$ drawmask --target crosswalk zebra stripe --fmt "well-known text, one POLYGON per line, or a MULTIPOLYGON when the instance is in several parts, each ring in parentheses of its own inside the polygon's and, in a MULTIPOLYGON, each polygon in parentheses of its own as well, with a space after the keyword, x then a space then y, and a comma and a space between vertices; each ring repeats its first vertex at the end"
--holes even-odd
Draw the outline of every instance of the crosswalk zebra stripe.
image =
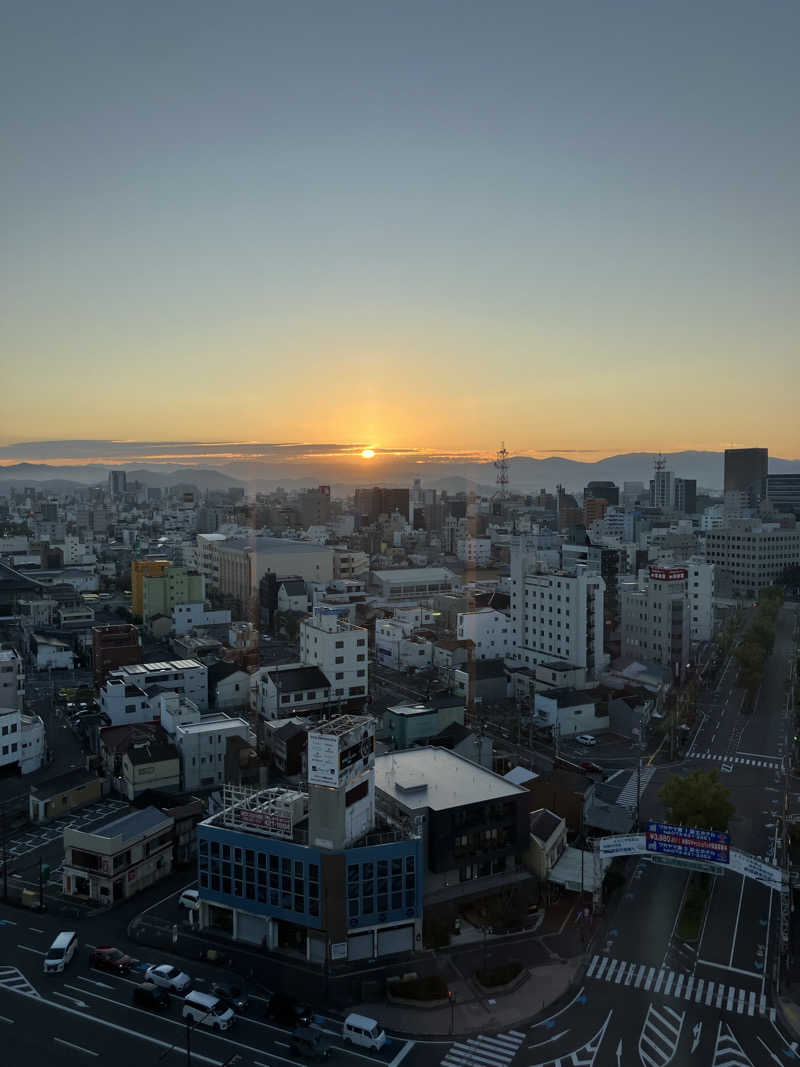
POLYGON ((599 956, 595 955, 593 958, 587 971, 587 977, 592 977, 595 970, 599 961, 599 956))
POLYGON ((755 1008, 755 992, 751 991, 749 996, 747 1012, 748 1016, 753 1016, 755 1008))
POLYGON ((662 968, 659 972, 654 989, 654 993, 659 993, 665 977, 665 972, 662 968))
POLYGON ((610 982, 617 966, 618 962, 616 959, 612 959, 608 971, 606 980, 610 982))
POLYGON ((705 1005, 709 1006, 713 997, 715 985, 714 981, 710 981, 707 988, 707 992, 705 1001, 705 1005))
POLYGON ((619 985, 625 974, 625 971, 627 964, 624 960, 620 964, 615 981, 619 985))
POLYGON ((605 971, 609 961, 609 957, 604 957, 601 962, 601 964, 596 976, 599 980, 603 975, 604 971, 605 971))
POLYGON ((695 1003, 701 1003, 704 987, 704 979, 698 979, 697 987, 695 999, 695 1003))
POLYGON ((480 1042, 485 1043, 498 1048, 505 1052, 510 1051, 513 1053, 518 1048, 519 1042, 513 1039, 508 1039, 498 1035, 491 1037, 480 1035, 476 1038, 480 1042))
POLYGON ((520 1041, 525 1039, 526 1034, 516 1031, 511 1030, 507 1032, 509 1035, 514 1037, 520 1039, 520 1041))
POLYGON ((689 976, 687 983, 686 990, 684 995, 687 1000, 691 1000, 692 989, 693 989, 695 978, 694 980, 694 976, 689 976))
POLYGON ((684 983, 684 975, 682 974, 678 976, 675 987, 674 997, 680 997, 684 983))
POLYGON ((646 965, 642 964, 639 968, 634 984, 635 988, 639 988, 641 984, 645 970, 646 970, 646 965))
POLYGON ((655 973, 655 968, 651 966, 648 972, 645 984, 645 990, 649 992, 655 973))
POLYGON ((459 1045, 460 1048, 465 1048, 473 1055, 480 1054, 481 1059, 486 1063, 493 1064, 505 1065, 512 1057, 507 1054, 501 1054, 494 1050, 486 1048, 473 1039, 467 1039, 466 1045, 459 1045))
POLYGON ((669 995, 673 985, 675 978, 674 972, 670 971, 668 975, 667 981, 663 991, 665 995, 669 995))
POLYGON ((477 1047, 458 1043, 454 1043, 448 1054, 451 1057, 462 1060, 465 1064, 473 1063, 495 1065, 503 1065, 508 1061, 504 1058, 494 1057, 484 1052, 479 1046, 477 1047))
POLYGON ((721 983, 718 988, 716 1003, 716 1007, 717 1009, 721 1008, 724 994, 725 990, 725 986, 721 983))
POLYGON ((714 1003, 719 1010, 724 1006, 732 1013, 754 1015, 757 1005, 760 1015, 766 1012, 766 1000, 764 995, 757 1001, 759 994, 743 986, 730 986, 664 967, 657 971, 655 967, 607 957, 594 956, 587 971, 587 977, 663 996, 710 1006, 714 1003))

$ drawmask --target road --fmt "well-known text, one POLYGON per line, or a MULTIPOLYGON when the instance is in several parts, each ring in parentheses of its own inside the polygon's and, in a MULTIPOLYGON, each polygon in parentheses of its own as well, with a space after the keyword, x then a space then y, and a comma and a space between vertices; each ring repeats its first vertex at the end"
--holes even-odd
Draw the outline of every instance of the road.
MULTIPOLYGON (((120 977, 88 968, 89 945, 83 943, 62 975, 46 975, 41 971, 44 953, 61 927, 57 918, 48 914, 28 916, 4 908, 0 924, 0 1036, 8 1027, 8 1039, 14 1045, 17 1064, 90 1062, 113 1051, 115 1065, 142 1067, 142 1063, 186 1063, 186 1027, 180 1012, 180 998, 173 997, 169 1011, 161 1016, 132 1004, 132 991, 147 963, 175 962, 162 952, 150 952, 131 977, 120 977)), ((243 1064, 266 1064, 272 1067, 298 1062, 290 1056, 288 1031, 266 1020, 264 997, 251 991, 251 1004, 230 1030, 220 1034, 196 1026, 191 1033, 191 1063, 220 1065, 239 1055, 243 1064)), ((341 1041, 341 1021, 322 1015, 317 1022, 332 1041, 331 1063, 353 1067, 398 1065, 401 1059, 421 1065, 440 1061, 443 1047, 436 1043, 415 1048, 417 1043, 394 1037, 380 1053, 357 1050, 341 1041)), ((194 987, 203 991, 219 971, 199 963, 190 969, 194 987)), ((90 923, 81 923, 80 936, 91 930, 90 923)))

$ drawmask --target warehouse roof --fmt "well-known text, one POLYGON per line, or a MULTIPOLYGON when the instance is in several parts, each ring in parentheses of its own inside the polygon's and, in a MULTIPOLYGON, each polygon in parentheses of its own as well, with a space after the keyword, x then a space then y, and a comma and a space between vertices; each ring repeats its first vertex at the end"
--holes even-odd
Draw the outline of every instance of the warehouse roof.
POLYGON ((375 786, 408 808, 429 808, 439 810, 523 795, 528 796, 527 790, 513 784, 483 767, 449 750, 428 746, 375 757, 375 786))

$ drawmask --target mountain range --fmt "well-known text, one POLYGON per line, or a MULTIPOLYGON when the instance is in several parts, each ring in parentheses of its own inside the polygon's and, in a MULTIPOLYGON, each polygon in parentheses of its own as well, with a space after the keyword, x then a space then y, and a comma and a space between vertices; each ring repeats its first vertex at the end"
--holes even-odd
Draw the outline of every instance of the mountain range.
MULTIPOLYGON (((360 485, 407 486, 420 477, 424 486, 454 492, 471 490, 493 492, 496 486, 496 471, 492 462, 462 461, 452 458, 427 459, 381 453, 371 460, 311 457, 283 462, 277 459, 259 460, 251 458, 198 467, 184 465, 169 467, 165 464, 81 464, 16 463, 0 468, 0 493, 30 485, 56 493, 106 483, 109 469, 125 469, 129 479, 151 487, 196 486, 200 491, 244 487, 251 491, 283 487, 288 490, 328 483, 336 495, 345 495, 360 485)), ((581 490, 591 480, 611 480, 621 486, 626 481, 649 482, 655 461, 652 453, 634 452, 587 462, 556 456, 539 459, 523 456, 509 458, 509 485, 512 490, 524 491, 553 490, 558 483, 569 491, 581 490)), ((676 476, 697 479, 698 487, 721 491, 723 480, 723 453, 706 451, 685 451, 664 454, 666 465, 676 476)), ((769 473, 800 473, 800 461, 769 457, 769 473)))

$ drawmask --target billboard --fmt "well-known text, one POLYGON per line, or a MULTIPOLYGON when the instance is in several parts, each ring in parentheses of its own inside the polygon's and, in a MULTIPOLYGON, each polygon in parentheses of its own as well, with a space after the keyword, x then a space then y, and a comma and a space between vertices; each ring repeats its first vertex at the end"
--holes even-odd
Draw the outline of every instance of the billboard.
POLYGON ((599 853, 606 857, 611 857, 627 855, 639 855, 645 852, 645 834, 629 834, 627 835, 615 835, 598 839, 596 843, 599 853))
POLYGON ((291 839, 293 834, 292 818, 290 813, 271 811, 254 811, 246 809, 239 809, 237 813, 240 822, 265 830, 269 834, 291 839))
POLYGON ((730 857, 730 836, 728 832, 713 831, 649 822, 646 834, 646 851, 723 864, 728 864, 730 857))
POLYGON ((338 786, 338 778, 339 741, 336 736, 311 731, 308 736, 308 781, 309 785, 338 786))
POLYGON ((649 570, 650 578, 654 580, 669 581, 679 581, 686 580, 688 575, 686 568, 660 568, 651 566, 649 570))
POLYGON ((782 890, 787 889, 785 872, 776 866, 765 863, 753 857, 736 850, 731 850, 730 868, 743 876, 757 881, 771 889, 782 890))

